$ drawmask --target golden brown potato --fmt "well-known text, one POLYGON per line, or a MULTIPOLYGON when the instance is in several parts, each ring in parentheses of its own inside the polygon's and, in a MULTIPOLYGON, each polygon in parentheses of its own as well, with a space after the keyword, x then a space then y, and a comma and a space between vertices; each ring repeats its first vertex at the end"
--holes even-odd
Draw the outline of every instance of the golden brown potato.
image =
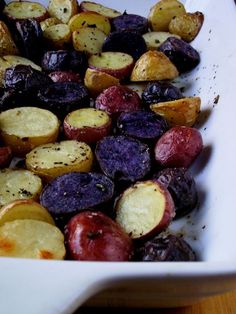
POLYGON ((0 227, 0 256, 11 257, 27 258, 42 259, 64 259, 66 251, 64 244, 64 237, 61 231, 56 227, 46 222, 29 219, 22 220, 16 220, 6 223, 0 227))
POLYGON ((161 52, 149 50, 149 51, 142 55, 137 61, 133 70, 131 74, 131 81, 146 81, 161 80, 172 79, 178 76, 178 71, 172 62, 161 52))
POLYGON ((57 18, 59 20, 63 23, 68 23, 71 17, 78 13, 78 5, 76 0, 50 0, 48 8, 48 11, 51 17, 57 18))
POLYGON ((181 37, 175 34, 172 34, 168 32, 149 32, 145 34, 144 33, 143 37, 146 43, 148 50, 156 50, 167 38, 171 37, 175 37, 179 38, 181 37))
POLYGON ((46 222, 50 224, 55 225, 55 223, 52 217, 47 210, 38 203, 34 201, 31 199, 27 199, 22 200, 17 200, 10 203, 6 205, 0 209, 0 226, 7 222, 13 221, 19 219, 30 219, 42 221, 46 222))
POLYGON ((44 30, 43 34, 46 39, 50 44, 52 46, 56 48, 61 49, 66 48, 71 41, 71 33, 69 28, 68 25, 64 24, 58 24, 50 26, 44 30))
POLYGON ((47 19, 41 22, 40 23, 40 24, 42 31, 46 31, 44 30, 49 27, 57 24, 61 24, 61 21, 56 18, 52 17, 51 18, 47 18, 47 19))
POLYGON ((119 79, 104 72, 103 72, 88 68, 85 74, 84 83, 85 85, 89 90, 91 94, 91 95, 96 96, 102 92, 102 91, 111 86, 117 85, 121 84, 119 83, 119 79))
POLYGON ((59 132, 59 126, 60 126, 58 118, 52 113, 50 111, 34 107, 20 107, 5 111, 0 114, 0 137, 4 143, 8 146, 10 146, 14 154, 18 156, 23 156, 30 151, 35 147, 39 145, 48 143, 52 142, 56 140, 59 132))
POLYGON ((187 97, 189 98, 184 98, 176 100, 164 102, 157 103, 150 106, 151 110, 158 114, 162 116, 169 122, 170 126, 174 126, 178 125, 183 126, 188 126, 190 127, 194 125, 198 116, 200 112, 201 100, 199 97, 187 97))
POLYGON ((152 7, 149 14, 148 18, 150 26, 153 31, 168 31, 168 27, 171 20, 174 16, 178 16, 185 13, 186 12, 184 7, 182 3, 176 0, 161 0, 152 7))
POLYGON ((0 22, 0 56, 3 56, 7 54, 11 54, 13 55, 18 54, 18 50, 7 27, 5 23, 1 21, 0 22))
POLYGON ((90 12, 81 12, 81 13, 74 15, 70 20, 68 24, 70 28, 71 32, 73 32, 83 27, 88 27, 92 25, 96 28, 100 29, 102 31, 107 35, 110 33, 111 29, 110 23, 108 18, 105 17, 96 13, 90 12))
POLYGON ((80 9, 83 11, 88 11, 95 12, 108 18, 114 18, 121 15, 121 13, 120 12, 102 5, 100 4, 88 1, 82 1, 80 4, 80 9))
POLYGON ((26 164, 27 168, 47 181, 49 181, 58 176, 66 173, 75 171, 80 172, 89 172, 91 169, 93 161, 93 154, 91 148, 87 144, 73 140, 69 140, 67 141, 63 141, 59 143, 53 143, 39 146, 26 155, 26 164))
POLYGON ((170 20, 169 29, 170 33, 172 33, 178 35, 184 40, 188 42, 190 42, 196 37, 200 30, 202 26, 204 19, 204 15, 200 12, 197 12, 193 13, 186 13, 179 16, 177 16, 173 17, 171 21, 170 20))
POLYGON ((41 179, 32 172, 27 170, 2 169, 0 172, 0 207, 1 207, 13 201, 23 199, 32 199, 37 200, 41 192, 42 188, 42 183, 41 179))

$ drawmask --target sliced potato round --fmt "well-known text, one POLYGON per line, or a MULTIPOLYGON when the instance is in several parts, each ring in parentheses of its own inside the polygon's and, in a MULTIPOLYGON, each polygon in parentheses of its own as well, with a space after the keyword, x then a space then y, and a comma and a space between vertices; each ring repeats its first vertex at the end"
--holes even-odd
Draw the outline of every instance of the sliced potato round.
POLYGON ((93 154, 91 148, 85 143, 74 140, 67 141, 63 141, 59 143, 53 143, 39 146, 26 155, 26 164, 27 168, 35 173, 47 181, 49 181, 58 176, 66 173, 75 171, 80 172, 89 172, 91 169, 93 161, 93 154))
POLYGON ((6 55, 7 54, 11 54, 13 55, 18 54, 18 50, 12 38, 11 34, 8 29, 8 28, 4 22, 0 21, 0 56, 6 55))
POLYGON ((170 125, 170 126, 174 126, 178 125, 183 126, 188 126, 190 127, 194 125, 200 112, 201 100, 199 97, 187 97, 189 98, 184 98, 176 100, 164 102, 157 103, 150 106, 151 110, 155 112, 157 114, 162 116, 167 120, 170 125))
POLYGON ((48 11, 51 17, 54 17, 58 19, 63 23, 68 23, 71 17, 78 13, 78 5, 76 0, 50 0, 48 8, 48 11))
POLYGON ((42 31, 46 31, 44 30, 49 27, 57 24, 61 24, 61 21, 56 18, 52 17, 51 18, 47 18, 47 19, 41 22, 40 23, 40 24, 42 31))
POLYGON ((48 13, 46 9, 42 4, 35 2, 26 1, 22 1, 16 2, 18 1, 12 1, 6 5, 3 12, 8 18, 12 20, 27 19, 35 19, 40 22, 41 21, 47 18, 48 14, 48 13))
POLYGON ((146 43, 148 50, 156 50, 167 38, 171 37, 175 37, 179 38, 181 37, 175 34, 172 34, 168 32, 164 32, 158 31, 160 32, 149 32, 143 35, 143 37, 146 43))
POLYGON ((30 171, 21 169, 19 170, 8 169, 0 170, 0 207, 1 207, 13 201, 21 199, 33 199, 37 200, 42 189, 42 182, 40 178, 30 171))
POLYGON ((5 111, 0 114, 0 136, 3 141, 6 145, 10 146, 13 152, 17 155, 21 156, 32 150, 35 147, 39 145, 49 143, 55 141, 57 138, 59 130, 59 121, 57 117, 52 113, 50 111, 34 107, 20 107, 5 111))
POLYGON ((0 226, 7 222, 8 222, 20 219, 30 219, 42 221, 46 222, 50 224, 55 225, 55 223, 52 217, 47 210, 38 203, 30 199, 24 200, 26 199, 22 200, 17 200, 10 203, 6 205, 0 209, 0 226))
POLYGON ((46 39, 53 47, 58 48, 65 48, 71 41, 71 33, 69 28, 68 25, 64 24, 58 24, 50 26, 44 30, 43 34, 46 39))
POLYGON ((29 219, 23 220, 16 220, 6 223, 0 227, 0 256, 11 257, 27 258, 42 259, 56 259, 60 260, 64 259, 66 253, 64 243, 64 237, 61 231, 56 227, 52 225, 42 221, 33 220, 29 219))
POLYGON ((163 80, 172 79, 178 76, 178 71, 175 66, 164 53, 156 51, 149 50, 149 51, 142 55, 137 61, 133 70, 131 74, 131 81, 148 81, 163 80))
POLYGON ((83 1, 80 3, 80 7, 82 11, 88 11, 95 12, 108 18, 114 18, 121 15, 121 13, 120 12, 102 5, 100 4, 88 1, 83 1))

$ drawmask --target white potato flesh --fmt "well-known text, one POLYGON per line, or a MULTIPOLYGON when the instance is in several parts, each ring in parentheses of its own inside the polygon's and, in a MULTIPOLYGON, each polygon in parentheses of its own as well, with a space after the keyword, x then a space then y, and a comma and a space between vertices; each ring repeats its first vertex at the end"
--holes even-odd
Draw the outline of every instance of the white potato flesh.
POLYGON ((47 12, 45 7, 39 3, 34 2, 22 1, 16 2, 18 1, 14 1, 10 3, 4 8, 4 13, 8 16, 13 18, 14 19, 25 19, 29 18, 42 19, 47 16, 47 12))
POLYGON ((53 46, 60 48, 71 41, 71 33, 69 28, 68 25, 64 24, 55 24, 57 25, 48 26, 43 33, 44 37, 53 44, 55 45, 53 46))
POLYGON ((88 1, 85 1, 81 2, 80 6, 83 12, 84 11, 90 11, 95 12, 106 17, 110 18, 114 18, 121 15, 121 13, 120 12, 102 5, 100 4, 88 1))
POLYGON ((90 108, 84 108, 75 111, 69 114, 66 119, 69 124, 73 127, 79 128, 90 127, 100 127, 105 125, 109 123, 110 119, 106 112, 105 112, 101 110, 90 108))
POLYGON ((89 59, 89 65, 98 69, 106 68, 109 69, 114 70, 126 68, 128 66, 133 63, 133 58, 129 55, 125 53, 117 52, 103 52, 103 53, 96 55, 91 56, 89 59))
POLYGON ((52 225, 45 222, 35 220, 27 219, 22 220, 16 220, 6 223, 0 227, 0 256, 11 257, 27 258, 40 259, 57 259, 59 260, 64 259, 66 253, 64 243, 64 237, 61 231, 56 227, 52 225))
POLYGON ((173 37, 180 38, 180 36, 173 34, 172 34, 168 32, 149 32, 145 34, 144 33, 143 37, 146 43, 148 49, 153 50, 154 50, 160 46, 164 41, 170 37, 173 37))
POLYGON ((20 56, 10 55, 6 55, 2 57, 2 60, 6 62, 11 66, 15 66, 19 64, 26 65, 28 65, 37 70, 40 71, 42 70, 40 66, 36 65, 35 63, 28 59, 20 56))
POLYGON ((101 52, 103 43, 106 37, 106 34, 100 30, 96 28, 91 28, 87 27, 85 28, 81 28, 74 32, 72 36, 74 49, 78 51, 84 51, 89 53, 90 54, 95 54, 101 52))
POLYGON ((68 23, 71 17, 77 13, 78 11, 78 5, 76 0, 51 0, 49 3, 48 10, 51 17, 54 17, 58 19, 63 23, 68 23))
POLYGON ((20 199, 37 199, 42 189, 42 182, 40 178, 30 171, 26 170, 20 170, 4 169, 0 171, 0 206, 3 206, 15 200, 20 199))

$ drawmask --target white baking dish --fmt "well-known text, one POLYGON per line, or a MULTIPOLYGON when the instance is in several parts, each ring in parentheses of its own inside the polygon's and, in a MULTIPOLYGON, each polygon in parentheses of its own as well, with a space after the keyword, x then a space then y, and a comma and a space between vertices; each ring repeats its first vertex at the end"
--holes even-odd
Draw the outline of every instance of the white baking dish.
MULTIPOLYGON (((199 67, 177 83, 186 87, 185 95, 201 95, 203 107, 202 120, 205 120, 200 127, 206 148, 192 169, 197 182, 201 201, 200 208, 192 213, 191 217, 174 222, 170 228, 173 232, 181 232, 197 252, 201 262, 191 263, 118 263, 27 260, 0 258, 0 313, 48 314, 71 313, 79 306, 95 294, 105 290, 102 294, 98 294, 89 304, 100 305, 159 307, 180 306, 190 304, 204 297, 236 289, 236 248, 234 244, 236 237, 235 179, 236 175, 235 161, 236 145, 234 130, 235 122, 234 85, 236 85, 235 75, 236 71, 236 52, 235 31, 236 8, 233 0, 224 1, 204 0, 190 0, 185 4, 188 11, 202 11, 205 15, 205 21, 202 30, 193 44, 201 53, 201 63, 199 67), (213 103, 218 94, 220 96, 218 104, 213 103)), ((128 0, 124 1, 112 0, 99 0, 103 4, 122 10, 146 16, 150 8, 157 0, 128 0)))

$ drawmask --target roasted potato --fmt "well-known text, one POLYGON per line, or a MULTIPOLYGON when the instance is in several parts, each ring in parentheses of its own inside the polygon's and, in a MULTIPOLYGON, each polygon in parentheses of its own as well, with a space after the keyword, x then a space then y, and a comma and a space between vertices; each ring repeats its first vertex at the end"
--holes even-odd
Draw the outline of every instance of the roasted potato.
POLYGON ((34 201, 31 199, 23 199, 21 200, 17 200, 10 203, 6 205, 0 209, 0 226, 1 226, 7 222, 8 222, 20 219, 30 219, 42 221, 46 222, 50 224, 55 225, 55 223, 52 217, 47 210, 38 203, 34 201))
POLYGON ((146 43, 148 51, 149 50, 156 50, 167 38, 171 37, 175 37, 179 38, 181 37, 175 34, 172 34, 168 32, 163 32, 159 31, 159 32, 152 31, 144 34, 143 37, 146 43))
POLYGON ((2 169, 0 172, 0 207, 1 207, 13 201, 21 199, 32 199, 36 200, 38 199, 42 189, 42 182, 40 178, 32 172, 27 170, 2 169))
POLYGON ((88 143, 88 144, 97 142, 110 133, 111 125, 111 119, 107 113, 103 111, 92 108, 83 108, 85 109, 80 109, 72 112, 67 115, 65 119, 63 124, 64 130, 65 136, 66 134, 67 139, 73 139, 84 142, 88 143))
POLYGON ((13 40, 10 32, 9 32, 8 28, 4 22, 2 21, 0 21, 0 56, 5 56, 3 55, 9 54, 14 55, 19 53, 19 52, 13 40))
POLYGON ((19 156, 23 156, 30 151, 35 147, 39 145, 48 143, 56 141, 58 135, 59 129, 59 122, 57 118, 54 114, 49 111, 42 109, 34 107, 21 107, 8 110, 0 113, 0 136, 2 140, 6 145, 10 146, 14 154, 19 156))
POLYGON ((12 151, 10 147, 0 147, 0 168, 3 168, 8 166, 9 165, 12 158, 12 151))
POLYGON ((200 12, 197 12, 193 13, 186 13, 179 16, 177 16, 173 17, 171 21, 170 20, 169 29, 170 33, 172 33, 178 35, 184 40, 188 42, 190 42, 196 37, 200 30, 202 26, 204 19, 204 15, 200 12))
POLYGON ((40 26, 43 32, 45 31, 45 29, 49 27, 57 24, 61 24, 61 21, 54 17, 49 17, 51 18, 48 18, 40 22, 40 26))
POLYGON ((86 144, 82 142, 78 142, 74 140, 70 140, 68 141, 64 141, 57 143, 49 143, 51 144, 37 146, 36 148, 26 155, 26 167, 30 170, 44 179, 44 180, 49 181, 60 175, 73 171, 86 172, 90 171, 92 166, 93 160, 93 154, 91 148, 86 144))
POLYGON ((164 102, 160 102, 156 104, 154 104, 150 106, 151 110, 165 118, 168 122, 170 126, 182 125, 183 126, 190 126, 190 127, 194 125, 198 116, 200 112, 201 100, 199 97, 189 97, 187 98, 183 98, 176 100, 164 102))
POLYGON ((25 219, 23 220, 16 220, 6 223, 0 227, 0 235, 1 241, 0 252, 0 256, 11 257, 27 258, 42 259, 64 259, 66 252, 64 244, 64 237, 61 231, 56 227, 46 222, 29 219, 25 219))
POLYGON ((81 11, 87 12, 88 11, 97 13, 106 17, 110 19, 114 18, 122 14, 118 11, 107 7, 100 4, 88 1, 83 1, 80 3, 80 7, 81 11))
POLYGON ((168 27, 171 20, 174 16, 178 16, 183 14, 187 12, 186 11, 183 4, 180 2, 176 0, 162 0, 158 2, 151 8, 148 18, 148 19, 150 26, 153 31, 168 31, 168 27))
POLYGON ((48 8, 48 11, 51 17, 57 18, 59 20, 63 23, 68 23, 71 17, 78 13, 78 5, 76 0, 50 0, 48 8))
POLYGON ((135 65, 131 74, 131 81, 148 81, 175 79, 179 74, 177 69, 173 63, 162 53, 157 51, 153 51, 149 50, 149 51, 142 55, 137 61, 135 65))
POLYGON ((68 24, 70 28, 71 32, 75 31, 83 27, 88 27, 97 28, 104 32, 107 36, 110 33, 111 29, 110 23, 108 18, 105 17, 96 13, 90 12, 81 12, 81 13, 74 15, 70 20, 68 24))
POLYGON ((74 82, 81 83, 81 79, 79 74, 71 71, 54 71, 56 72, 52 72, 48 75, 52 80, 52 81, 56 83, 69 82, 74 82))
POLYGON ((73 44, 74 49, 78 51, 83 51, 88 53, 89 54, 93 54, 100 53, 102 50, 102 46, 104 41, 106 37, 106 34, 98 28, 85 27, 77 30, 73 32, 72 36, 73 44))
POLYGON ((43 33, 44 38, 45 38, 50 46, 58 49, 62 49, 68 47, 71 41, 71 32, 69 27, 65 24, 58 24, 54 25, 47 27, 43 33))
POLYGON ((145 18, 139 15, 133 14, 127 14, 125 11, 123 14, 115 18, 111 21, 112 30, 115 31, 133 31, 139 34, 142 34, 147 32, 148 30, 148 20, 145 18))
POLYGON ((88 89, 91 94, 91 95, 96 96, 102 92, 109 87, 119 85, 120 83, 119 79, 107 73, 88 68, 85 74, 84 83, 85 85, 88 89))

